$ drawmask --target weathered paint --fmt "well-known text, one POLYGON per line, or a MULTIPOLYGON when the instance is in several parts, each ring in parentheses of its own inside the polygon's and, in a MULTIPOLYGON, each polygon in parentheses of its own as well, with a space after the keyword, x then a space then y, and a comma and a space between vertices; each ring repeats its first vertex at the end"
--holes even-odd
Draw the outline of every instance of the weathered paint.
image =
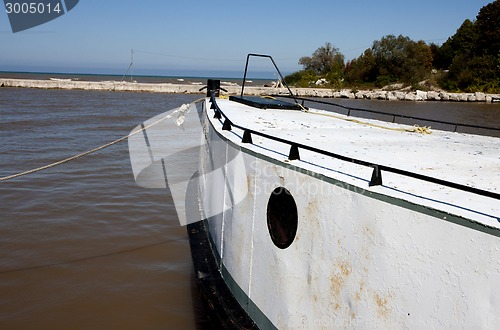
MULTIPOLYGON (((226 210, 209 219, 210 234, 221 259, 221 270, 240 303, 261 327, 294 328, 415 328, 440 327, 491 328, 500 323, 498 314, 500 286, 500 235, 497 222, 499 201, 475 196, 397 176, 387 176, 385 186, 368 188, 371 170, 350 164, 345 164, 301 151, 301 161, 285 161, 288 147, 253 137, 254 145, 240 145, 242 132, 220 130, 221 123, 209 117, 204 122, 209 142, 202 156, 202 165, 207 173, 223 166, 225 174, 219 184, 201 182, 203 208, 226 210), (296 200, 299 217, 297 236, 289 248, 282 250, 273 245, 266 224, 266 207, 271 191, 280 186, 287 188, 296 200), (235 154, 241 154, 244 164, 227 161, 235 158, 235 154), (235 194, 247 196, 237 203, 231 204, 235 194), (242 166, 246 175, 230 175, 242 166), (235 204, 232 208, 220 207, 235 204)), ((241 106, 233 106, 239 110, 231 112, 232 103, 221 100, 221 106, 235 122, 235 116, 243 125, 245 116, 253 115, 250 122, 272 128, 275 135, 303 141, 328 141, 329 134, 325 127, 314 127, 315 123, 293 119, 280 127, 280 120, 303 114, 268 110, 258 111, 241 106), (292 123, 299 128, 306 126, 315 130, 293 131, 292 123)), ((448 177, 459 178, 483 187, 498 187, 498 178, 485 175, 468 176, 476 160, 460 160, 461 171, 449 165, 450 170, 444 172, 440 162, 434 163, 427 159, 425 165, 415 164, 410 165, 448 177)), ((408 163, 404 151, 394 155, 386 154, 391 165, 408 163)), ((459 147, 466 148, 471 137, 449 133, 459 147)), ((374 130, 375 148, 383 146, 386 140, 376 140, 382 136, 374 130)), ((366 127, 362 127, 357 134, 354 127, 344 127, 352 134, 366 135, 366 127)), ((417 135, 411 138, 424 145, 433 142, 417 135)), ((411 141, 399 135, 402 147, 407 148, 411 141)), ((366 148, 357 141, 350 148, 366 148)), ((447 135, 438 135, 437 140, 445 141, 447 135)), ((498 166, 493 162, 482 166, 498 166)))

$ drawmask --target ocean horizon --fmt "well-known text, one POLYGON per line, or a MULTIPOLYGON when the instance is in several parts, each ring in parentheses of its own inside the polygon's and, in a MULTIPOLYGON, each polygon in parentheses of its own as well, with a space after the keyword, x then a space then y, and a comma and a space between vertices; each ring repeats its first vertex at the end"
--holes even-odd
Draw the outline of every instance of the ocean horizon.
MULTIPOLYGON (((0 75, 5 76, 10 74, 17 75, 35 75, 80 76, 111 77, 129 77, 162 78, 198 78, 207 79, 211 78, 222 79, 237 79, 241 80, 244 74, 244 70, 160 70, 156 72, 152 70, 145 70, 130 72, 130 71, 122 73, 117 72, 113 72, 115 70, 110 70, 111 72, 84 72, 87 70, 45 70, 17 70, 0 70, 0 75)), ((249 71, 247 74, 247 79, 264 80, 278 80, 278 74, 274 72, 262 71, 249 71)), ((292 72, 284 72, 284 77, 292 72)))
MULTIPOLYGON (((70 79, 74 81, 122 81, 142 83, 159 83, 181 84, 202 85, 206 84, 207 79, 218 79, 224 82, 241 84, 243 76, 243 71, 239 74, 234 71, 218 72, 200 71, 196 71, 189 74, 168 75, 142 74, 134 74, 98 73, 62 72, 45 72, 13 71, 0 71, 0 78, 44 80, 55 79, 70 79)), ((264 75, 249 75, 246 83, 260 85, 272 84, 272 82, 277 81, 279 77, 272 77, 268 78, 264 75)))

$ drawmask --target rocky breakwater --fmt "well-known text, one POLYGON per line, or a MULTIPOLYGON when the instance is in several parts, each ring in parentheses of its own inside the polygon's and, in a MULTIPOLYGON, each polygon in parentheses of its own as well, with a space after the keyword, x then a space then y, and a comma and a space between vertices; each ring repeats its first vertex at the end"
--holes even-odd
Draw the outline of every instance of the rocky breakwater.
MULTIPOLYGON (((342 90, 338 91, 326 89, 302 88, 293 89, 298 96, 329 98, 363 99, 372 100, 389 100, 412 101, 445 101, 468 102, 500 102, 500 94, 487 94, 479 92, 471 93, 452 93, 441 91, 423 91, 419 90, 415 91, 390 91, 378 90, 362 91, 342 90)), ((280 89, 280 93, 286 94, 288 90, 280 89)))
MULTIPOLYGON (((89 81, 67 80, 60 79, 48 80, 14 79, 0 78, 0 87, 36 88, 47 89, 103 90, 112 91, 146 92, 161 93, 196 94, 201 94, 205 92, 200 90, 201 86, 198 84, 193 85, 187 84, 157 83, 141 83, 120 81, 89 81)), ((293 93, 297 96, 302 97, 337 98, 379 100, 429 101, 485 102, 500 102, 500 94, 487 94, 478 92, 474 93, 451 93, 440 91, 386 91, 382 90, 370 91, 334 90, 323 88, 292 88, 293 93)), ((247 86, 245 89, 245 95, 288 95, 288 89, 284 88, 267 87, 247 86)), ((241 93, 241 87, 237 85, 222 86, 232 95, 241 93)))
POLYGON ((42 80, 20 79, 0 79, 0 87, 34 88, 45 89, 57 89, 80 90, 94 90, 117 91, 142 92, 175 93, 199 93, 200 85, 191 85, 164 83, 166 84, 156 83, 137 83, 121 81, 89 81, 67 80, 42 80))
MULTIPOLYGON (((181 94, 202 94, 206 91, 199 91, 202 85, 198 84, 157 83, 142 83, 122 81, 83 81, 67 79, 36 80, 34 79, 20 79, 0 78, 0 87, 30 88, 45 89, 83 90, 94 90, 113 91, 136 92, 166 93, 181 94)), ((249 86, 245 88, 245 94, 252 95, 266 95, 279 93, 280 89, 269 87, 263 87, 249 86)), ((221 86, 232 95, 241 93, 241 86, 235 85, 227 85, 221 86)))

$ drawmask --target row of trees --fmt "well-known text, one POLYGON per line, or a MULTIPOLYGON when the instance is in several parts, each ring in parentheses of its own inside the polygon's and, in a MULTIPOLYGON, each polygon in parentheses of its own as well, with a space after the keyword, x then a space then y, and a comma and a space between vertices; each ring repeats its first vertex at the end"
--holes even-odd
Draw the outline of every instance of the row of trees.
POLYGON ((448 91, 471 91, 500 92, 500 0, 496 0, 481 9, 475 21, 465 20, 457 32, 442 45, 427 44, 423 41, 414 41, 404 36, 388 35, 374 42, 372 46, 356 59, 346 62, 339 49, 328 43, 316 50, 311 57, 303 57, 298 61, 304 69, 286 77, 285 82, 300 87, 307 87, 313 85, 319 80, 334 88, 350 87, 355 88, 378 87, 399 83, 417 88, 423 88, 418 84, 425 80, 431 84, 437 84, 448 91))

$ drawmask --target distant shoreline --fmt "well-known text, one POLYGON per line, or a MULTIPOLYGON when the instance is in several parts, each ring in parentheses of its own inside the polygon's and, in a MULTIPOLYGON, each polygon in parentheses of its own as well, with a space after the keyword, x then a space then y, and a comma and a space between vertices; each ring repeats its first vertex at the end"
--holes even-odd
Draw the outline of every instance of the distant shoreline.
MULTIPOLYGON (((222 75, 168 75, 164 76, 158 75, 134 75, 102 74, 80 73, 60 73, 38 72, 16 72, 0 71, 0 79, 19 79, 42 80, 48 80, 53 78, 58 79, 70 79, 74 81, 92 81, 96 82, 105 81, 149 83, 183 83, 187 84, 196 83, 205 83, 207 79, 218 79, 222 81, 234 83, 234 82, 241 83, 242 79, 242 72, 237 76, 225 76, 222 72, 222 75)), ((251 80, 253 80, 255 84, 267 84, 276 79, 272 78, 264 78, 252 77, 251 80)))
MULTIPOLYGON (((144 83, 120 81, 86 81, 57 78, 53 78, 48 80, 0 78, 0 87, 27 88, 48 89, 110 91, 162 93, 179 94, 205 94, 199 90, 205 85, 199 82, 188 84, 180 83, 144 83)), ((290 88, 295 95, 301 97, 335 98, 356 99, 381 100, 428 101, 482 102, 489 103, 500 102, 500 94, 470 93, 454 93, 430 91, 397 91, 369 90, 365 91, 337 90, 322 88, 290 88)), ((245 86, 245 94, 252 95, 283 95, 288 94, 288 90, 284 88, 257 86, 245 86)), ((221 85, 231 95, 241 93, 241 87, 237 83, 227 82, 221 85)))

